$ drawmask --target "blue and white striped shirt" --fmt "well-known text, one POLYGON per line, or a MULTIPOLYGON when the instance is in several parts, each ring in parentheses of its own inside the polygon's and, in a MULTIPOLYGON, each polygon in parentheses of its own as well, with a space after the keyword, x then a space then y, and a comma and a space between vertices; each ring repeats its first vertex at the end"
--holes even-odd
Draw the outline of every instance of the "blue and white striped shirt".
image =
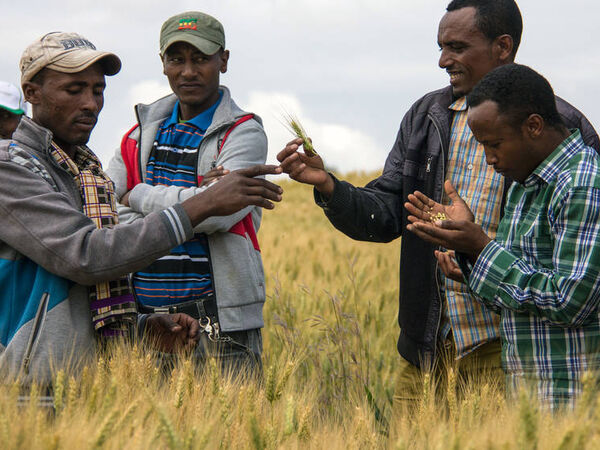
MULTIPOLYGON (((214 295, 213 279, 207 237, 203 234, 196 234, 192 239, 173 249, 170 254, 159 259, 143 270, 133 275, 133 284, 138 302, 148 306, 164 306, 191 301, 196 299, 214 295)), ((214 105, 189 121, 180 123, 178 119, 179 109, 179 102, 177 102, 170 117, 159 127, 147 165, 146 184, 185 187, 194 187, 198 185, 197 167, 199 147, 206 131, 212 122, 215 111, 220 102, 220 98, 214 105)))

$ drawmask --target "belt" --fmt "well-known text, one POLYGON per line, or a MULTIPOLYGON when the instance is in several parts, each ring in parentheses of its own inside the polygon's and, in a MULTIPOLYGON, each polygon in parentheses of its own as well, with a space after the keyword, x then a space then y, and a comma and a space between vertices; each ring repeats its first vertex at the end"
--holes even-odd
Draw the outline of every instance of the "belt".
POLYGON ((207 297, 191 301, 163 306, 154 306, 138 304, 138 308, 141 313, 173 314, 178 313, 185 313, 196 319, 210 318, 212 322, 217 322, 218 313, 217 312, 216 303, 213 295, 207 297))
POLYGON ((137 303, 139 312, 144 313, 167 314, 184 313, 198 320, 202 331, 206 332, 210 340, 214 342, 234 342, 229 336, 221 333, 215 296, 211 295, 197 300, 163 306, 151 306, 137 303))

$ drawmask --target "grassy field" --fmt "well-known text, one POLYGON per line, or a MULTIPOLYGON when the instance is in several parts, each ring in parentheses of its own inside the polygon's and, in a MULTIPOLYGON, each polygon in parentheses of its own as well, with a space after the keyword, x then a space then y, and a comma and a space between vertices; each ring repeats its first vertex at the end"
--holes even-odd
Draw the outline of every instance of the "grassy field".
MULTIPOLYGON (((431 386, 424 380, 424 399, 417 414, 392 418, 392 401, 398 356, 395 350, 399 243, 373 244, 355 242, 333 229, 313 202, 309 187, 283 182, 284 200, 274 211, 266 212, 260 234, 267 279, 268 302, 265 307, 264 352, 264 376, 262 384, 231 381, 220 375, 214 363, 199 374, 189 359, 182 357, 176 369, 166 377, 159 372, 150 353, 139 347, 121 347, 86 369, 77 381, 70 373, 58 372, 55 379, 55 414, 38 408, 35 389, 28 404, 17 407, 18 385, 0 387, 0 449, 27 448, 118 448, 221 449, 308 448, 477 449, 559 449, 600 448, 600 416, 597 397, 586 391, 576 411, 553 416, 540 411, 525 395, 510 401, 487 384, 469 387, 458 398, 452 388, 443 399, 433 399, 431 386)), ((356 184, 364 184, 370 176, 354 175, 348 178, 356 184)))

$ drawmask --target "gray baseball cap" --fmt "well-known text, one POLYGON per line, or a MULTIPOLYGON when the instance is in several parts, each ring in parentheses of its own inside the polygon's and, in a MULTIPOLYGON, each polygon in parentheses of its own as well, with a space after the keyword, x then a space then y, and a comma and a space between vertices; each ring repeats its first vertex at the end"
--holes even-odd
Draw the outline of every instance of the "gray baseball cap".
POLYGON ((32 79, 43 67, 66 73, 74 73, 82 71, 96 62, 101 63, 106 75, 114 75, 121 70, 121 61, 115 54, 98 50, 90 41, 77 33, 51 32, 38 39, 26 48, 20 60, 21 78, 22 84, 32 79))

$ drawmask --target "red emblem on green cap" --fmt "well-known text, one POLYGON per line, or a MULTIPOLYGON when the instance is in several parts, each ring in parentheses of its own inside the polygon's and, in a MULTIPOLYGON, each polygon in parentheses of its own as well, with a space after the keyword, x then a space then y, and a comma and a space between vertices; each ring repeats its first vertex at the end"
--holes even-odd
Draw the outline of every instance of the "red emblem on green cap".
POLYGON ((186 29, 197 30, 197 19, 182 19, 179 21, 179 25, 178 29, 181 30, 186 29))

